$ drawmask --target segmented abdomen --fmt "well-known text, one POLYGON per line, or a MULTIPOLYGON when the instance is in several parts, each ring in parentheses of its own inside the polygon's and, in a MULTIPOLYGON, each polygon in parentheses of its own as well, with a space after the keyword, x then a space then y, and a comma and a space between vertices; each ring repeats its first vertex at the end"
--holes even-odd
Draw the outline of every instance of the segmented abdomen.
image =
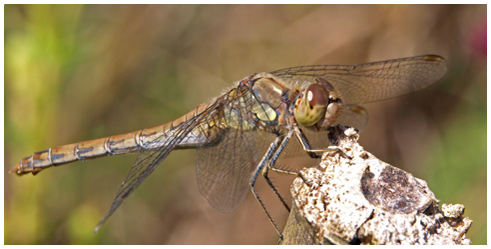
MULTIPOLYGON (((46 150, 33 153, 32 155, 24 158, 10 173, 24 174, 29 173, 35 174, 46 168, 76 161, 114 155, 130 153, 143 149, 157 149, 167 145, 174 136, 183 134, 177 134, 178 128, 194 118, 205 110, 208 106, 202 105, 175 120, 159 126, 129 133, 65 145, 50 148, 46 150)), ((196 126, 192 131, 188 133, 184 139, 176 146, 176 149, 183 148, 195 147, 207 142, 213 134, 203 134, 203 127, 196 126)))

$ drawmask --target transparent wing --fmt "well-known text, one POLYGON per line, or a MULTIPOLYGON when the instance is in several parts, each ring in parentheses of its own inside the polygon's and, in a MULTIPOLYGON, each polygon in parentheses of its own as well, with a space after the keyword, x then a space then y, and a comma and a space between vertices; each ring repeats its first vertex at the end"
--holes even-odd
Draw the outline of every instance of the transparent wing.
POLYGON ((227 94, 219 98, 204 111, 197 115, 193 118, 186 121, 173 128, 173 132, 174 136, 170 137, 163 135, 145 144, 145 147, 157 149, 147 149, 139 151, 139 155, 133 165, 118 191, 115 200, 107 213, 101 220, 94 230, 96 232, 100 227, 114 212, 122 203, 143 181, 147 176, 151 174, 154 170, 169 154, 178 145, 187 137, 189 133, 198 126, 205 126, 209 125, 208 123, 207 115, 212 115, 221 109, 220 107, 222 102, 219 100, 227 94), (165 146, 162 145, 165 138, 165 146))
POLYGON ((234 209, 241 203, 249 189, 249 182, 252 170, 257 166, 258 160, 258 155, 253 132, 254 128, 254 115, 251 111, 253 105, 257 103, 252 93, 245 85, 241 85, 223 101, 223 113, 213 116, 211 123, 219 123, 223 125, 213 128, 222 130, 222 137, 218 142, 211 146, 206 146, 198 148, 197 153, 196 170, 198 186, 201 193, 208 201, 210 205, 219 210, 226 211, 234 209))
POLYGON ((249 188, 249 182, 251 175, 251 168, 257 164, 254 142, 248 131, 245 132, 239 129, 229 129, 223 135, 222 139, 216 146, 210 147, 204 147, 197 150, 196 172, 197 176, 197 180, 200 192, 214 208, 223 211, 227 211, 235 209, 242 201, 247 193, 249 188))
POLYGON ((365 127, 368 121, 368 113, 365 108, 364 108, 360 106, 347 106, 343 105, 342 107, 343 109, 340 115, 332 125, 333 126, 340 124, 342 125, 356 128, 358 131, 362 131, 365 127))
POLYGON ((446 61, 442 57, 435 55, 424 55, 420 56, 355 65, 319 65, 295 67, 278 70, 271 73, 282 78, 297 80, 305 80, 314 82, 315 78, 322 77, 332 84, 339 93, 342 99, 344 104, 349 105, 358 104, 391 98, 421 89, 425 88, 437 81, 445 74, 447 67, 446 61))

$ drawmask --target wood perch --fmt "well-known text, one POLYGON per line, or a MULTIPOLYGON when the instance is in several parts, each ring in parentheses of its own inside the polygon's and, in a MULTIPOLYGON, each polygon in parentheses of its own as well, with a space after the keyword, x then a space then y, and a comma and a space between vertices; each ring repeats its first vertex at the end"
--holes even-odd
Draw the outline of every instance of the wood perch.
POLYGON ((326 152, 319 167, 309 168, 300 171, 308 184, 297 177, 291 186, 292 200, 292 208, 283 232, 284 238, 280 244, 433 244, 437 245, 452 244, 472 244, 465 234, 473 222, 467 217, 463 217, 464 206, 460 204, 443 204, 440 210, 438 206, 439 202, 423 180, 417 179, 409 173, 383 162, 364 150, 357 142, 359 137, 355 130, 338 126, 331 131, 330 138, 333 144, 337 145, 346 155, 339 152, 326 152))

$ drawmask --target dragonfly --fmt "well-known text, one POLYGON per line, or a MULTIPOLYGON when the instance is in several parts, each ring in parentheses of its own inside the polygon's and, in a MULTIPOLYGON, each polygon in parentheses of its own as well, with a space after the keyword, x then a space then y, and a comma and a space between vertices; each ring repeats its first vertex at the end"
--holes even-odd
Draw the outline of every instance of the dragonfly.
POLYGON ((437 55, 422 55, 418 56, 354 65, 318 65, 291 67, 266 73, 255 73, 238 81, 222 95, 214 99, 208 104, 203 104, 179 118, 159 126, 118 135, 49 148, 26 157, 10 172, 20 175, 30 173, 34 175, 47 168, 76 161, 136 152, 138 156, 120 187, 110 208, 93 231, 96 232, 124 201, 155 169, 174 149, 196 149, 196 174, 200 192, 215 209, 226 211, 232 210, 240 204, 250 189, 281 239, 282 233, 266 209, 255 188, 256 181, 261 174, 288 211, 288 205, 269 178, 268 172, 273 171, 301 176, 298 171, 284 169, 274 164, 292 138, 296 139, 310 158, 318 158, 320 152, 340 150, 332 144, 319 149, 312 148, 310 139, 305 135, 307 131, 315 133, 325 131, 338 124, 363 127, 367 121, 367 112, 360 104, 392 98, 428 87, 442 78, 448 68, 445 59, 437 55), (272 134, 272 141, 267 141, 269 145, 263 154, 258 153, 257 141, 262 133, 272 134))

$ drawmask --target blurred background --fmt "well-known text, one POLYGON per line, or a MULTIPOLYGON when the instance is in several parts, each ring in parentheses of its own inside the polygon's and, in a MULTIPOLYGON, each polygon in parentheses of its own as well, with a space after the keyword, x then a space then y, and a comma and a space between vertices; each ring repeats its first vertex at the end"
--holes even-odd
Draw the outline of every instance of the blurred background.
MULTIPOLYGON (((485 5, 193 5, 55 5, 5 5, 5 157, 4 238, 6 244, 277 244, 278 236, 254 198, 249 193, 241 206, 229 214, 216 211, 199 195, 194 170, 194 151, 176 151, 137 189, 96 234, 91 231, 110 206, 120 185, 137 155, 117 156, 70 164, 44 171, 38 175, 18 177, 8 173, 23 157, 50 147, 119 134, 159 125, 172 120, 219 95, 236 81, 252 73, 310 64, 352 64, 432 53, 441 55, 448 60, 448 71, 445 77, 429 89, 397 98, 364 105, 371 117, 361 136, 360 144, 377 157, 426 181, 441 203, 463 203, 466 207, 465 215, 475 221, 467 234, 474 244, 486 244, 486 175, 486 108, 487 14, 485 5)), ((258 188, 276 222, 283 227, 288 214, 261 179, 258 188)), ((272 175, 284 195, 288 195, 292 176, 272 175)))

